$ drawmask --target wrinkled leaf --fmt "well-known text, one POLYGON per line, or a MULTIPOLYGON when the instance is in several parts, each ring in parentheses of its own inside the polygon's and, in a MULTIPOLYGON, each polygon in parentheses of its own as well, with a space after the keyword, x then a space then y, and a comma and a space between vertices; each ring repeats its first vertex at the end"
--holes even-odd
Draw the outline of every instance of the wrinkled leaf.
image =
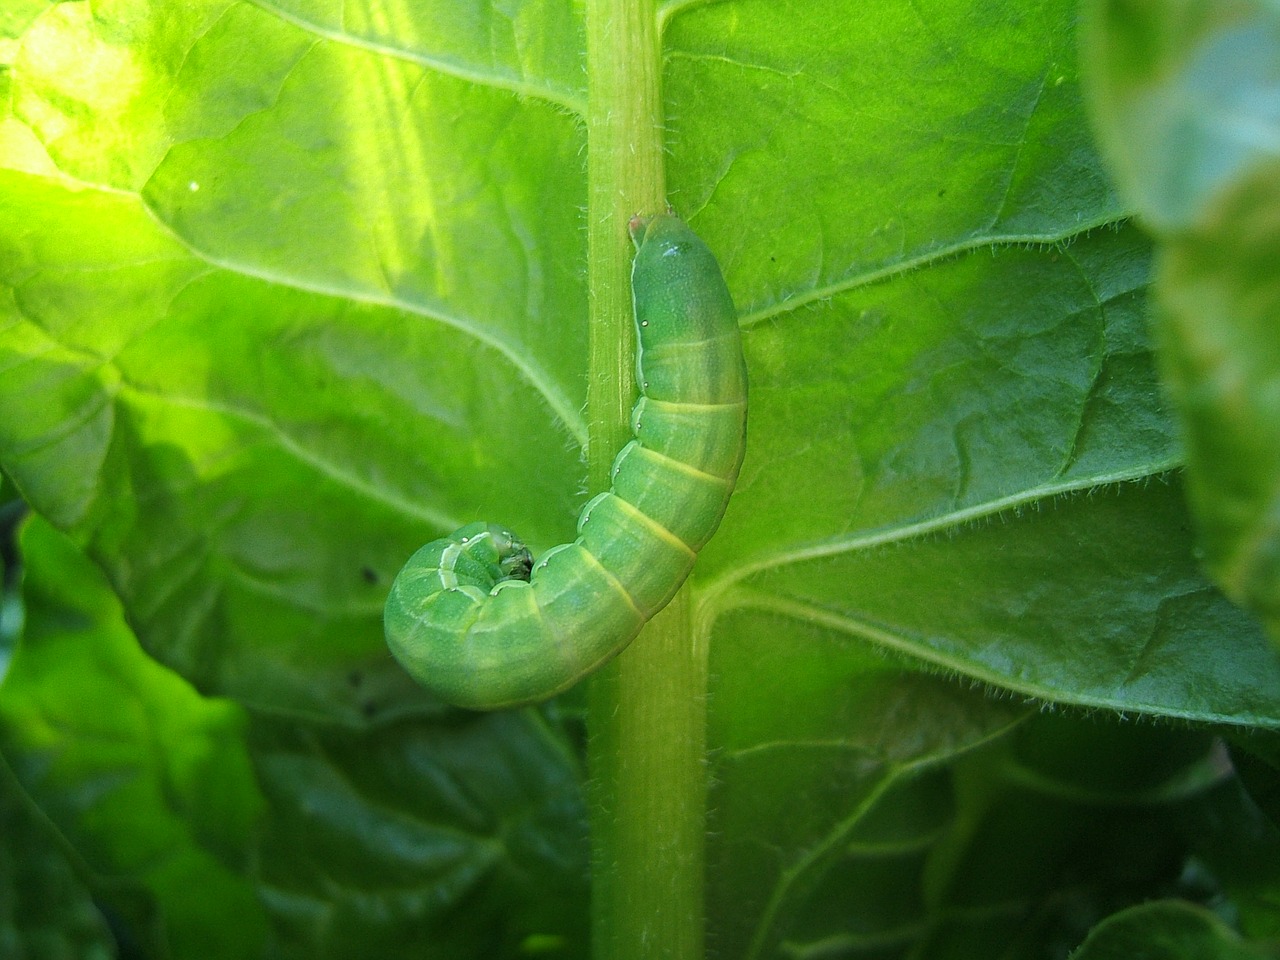
POLYGON ((531 715, 501 714, 430 725, 408 720, 361 735, 257 719, 250 744, 269 810, 260 850, 262 898, 274 923, 274 955, 301 960, 318 956, 357 959, 368 957, 510 958, 532 950, 561 958, 586 957, 587 857, 586 828, 577 766, 551 732, 531 715))
POLYGON ((1274 816, 1276 784, 1280 781, 1274 771, 1267 777, 1248 763, 1248 757, 1237 749, 1229 754, 1237 776, 1224 780, 1189 811, 1181 830, 1193 839, 1198 855, 1229 895, 1235 911, 1233 919, 1239 930, 1247 936, 1280 942, 1280 854, 1280 820, 1274 816))
POLYGON ((1135 907, 1110 919, 1093 932, 1083 946, 1072 954, 1072 960, 1130 960, 1137 956, 1154 960, 1265 960, 1277 956, 1276 949, 1244 942, 1208 911, 1172 901, 1135 907))
MULTIPOLYGON (((431 947, 452 958, 516 955, 529 942, 564 958, 584 955, 586 853, 577 764, 551 730, 532 715, 506 714, 438 724, 406 720, 359 733, 246 714, 228 701, 205 699, 140 651, 103 579, 67 541, 41 521, 33 521, 23 534, 27 628, 11 673, 0 690, 0 743, 27 789, 77 850, 148 955, 196 958, 257 955, 348 958, 417 953, 431 947), (121 893, 132 877, 150 896, 121 893)), ((51 896, 54 888, 29 876, 24 896, 51 896)))
POLYGON ((1188 457, 1188 490, 1197 517, 1207 565, 1231 598, 1257 611, 1280 643, 1280 337, 1280 281, 1274 266, 1280 256, 1280 14, 1272 4, 1251 1, 1165 0, 1158 2, 1101 0, 1091 3, 1084 50, 1092 62, 1092 101, 1102 140, 1122 188, 1161 243, 1156 322, 1164 373, 1182 418, 1188 457))
MULTIPOLYGON (((356 723, 425 705, 381 645, 378 611, 391 575, 419 542, 479 515, 509 523, 540 548, 567 535, 581 494, 582 145, 569 62, 556 44, 517 45, 541 66, 442 65, 382 49, 353 25, 342 35, 298 12, 212 4, 156 29, 138 0, 138 17, 114 30, 71 3, 38 16, 16 46, 10 171, 0 177, 10 219, 0 241, 9 299, 0 394, 2 461, 36 508, 76 533, 108 572, 149 650, 208 692, 356 723), (103 61, 101 80, 71 90, 48 49, 77 44, 103 61), (160 124, 112 152, 100 116, 122 125, 134 110, 160 124), (231 84, 219 52, 239 51, 245 67, 231 84), (153 88, 170 91, 161 117, 153 88)), ((776 78, 800 53, 779 38, 810 36, 804 21, 721 4, 684 10, 668 27, 673 195, 720 254, 742 310, 753 389, 748 461, 729 515, 699 569, 713 611, 739 583, 777 607, 798 600, 780 577, 836 591, 835 635, 849 630, 991 683, 1054 699, 1246 722, 1271 715, 1280 661, 1207 590, 1138 549, 1144 541, 1179 550, 1181 520, 1157 485, 1123 495, 1125 509, 1089 491, 1163 473, 1178 461, 1171 425, 1159 402, 1140 316, 1147 254, 1132 232, 1090 231, 1121 216, 1086 145, 1067 6, 1030 13, 999 44, 960 7, 941 22, 951 42, 896 24, 894 61, 851 54, 884 43, 884 23, 828 39, 847 55, 776 78), (901 601, 930 617, 919 624, 848 591, 890 546, 912 582, 951 582, 979 616, 1007 609, 997 635, 1028 646, 1027 655, 989 650, 991 624, 937 617, 948 605, 901 601), (718 142, 750 126, 711 127, 746 102, 772 106, 770 150, 718 142), (1057 562, 1061 524, 1003 523, 1012 512, 1055 511, 1058 497, 1077 503, 1086 532, 1067 532, 1079 560, 1057 562), (904 112, 894 86, 914 57, 924 68, 949 52, 904 112), (1185 656, 1185 636, 1225 626, 1226 651, 1214 659, 1185 656), (775 185, 788 182, 788 215, 765 230, 749 229, 775 185), (958 166, 940 163, 938 144, 981 137, 990 145, 958 166), (884 100, 852 113, 838 92, 866 89, 884 100), (848 146, 837 163, 812 140, 822 129, 848 146), (1012 581, 994 554, 1034 554, 1012 581), (1177 637, 1161 636, 1162 611, 1176 610, 1177 637), (1080 630, 1108 638, 1081 657, 1080 630)), ((829 616, 805 599, 792 612, 803 623, 829 616)), ((422 37, 428 21, 406 11, 405 36, 422 37)))
MULTIPOLYGON (((478 514, 499 516, 537 544, 564 537, 580 475, 583 268, 560 247, 576 248, 582 198, 581 130, 559 104, 466 78, 486 64, 428 65, 350 40, 317 41, 319 25, 248 5, 209 2, 172 10, 140 3, 100 21, 82 2, 53 6, 27 28, 14 58, 13 149, 3 156, 0 312, 7 318, 0 378, 0 439, 6 468, 35 508, 86 540, 122 594, 145 645, 203 689, 262 705, 362 719, 371 697, 380 711, 423 701, 384 650, 379 615, 389 581, 414 546, 478 514), (345 680, 353 669, 368 677, 358 700, 345 680), (511 505, 507 488, 517 476, 527 503, 511 505)), ((528 37, 502 51, 511 72, 554 87, 581 80, 575 60, 544 44, 563 17, 528 10, 528 37)), ((439 35, 429 10, 404 9, 405 31, 439 35)))
POLYGON ((74 957, 86 960, 109 960, 117 956, 114 941, 88 891, 57 842, 56 836, 17 788, 6 768, 0 775, 0 955, 13 960, 41 960, 45 958, 74 957))
MULTIPOLYGON (((712 828, 724 835, 712 872, 713 940, 724 957, 923 957, 955 960, 993 955, 1026 959, 1065 954, 1085 937, 1091 926, 1118 909, 1158 896, 1181 896, 1196 902, 1217 901, 1226 889, 1246 903, 1259 933, 1275 912, 1274 892, 1280 888, 1280 834, 1263 830, 1239 808, 1239 784, 1219 742, 1203 733, 1127 725, 1082 717, 1026 716, 1015 707, 942 692, 937 681, 919 679, 850 691, 846 716, 864 735, 842 737, 835 717, 823 731, 811 710, 797 709, 789 731, 766 741, 746 739, 716 759, 712 828), (932 685, 927 719, 912 708, 932 685), (751 826, 762 824, 775 843, 763 844, 751 826), (909 748, 901 732, 907 725, 918 733, 909 748)), ((812 703, 814 690, 805 690, 796 700, 812 703)))
POLYGON ((243 743, 245 716, 234 703, 201 699, 185 682, 141 655, 115 600, 94 569, 65 538, 40 521, 28 523, 23 534, 25 630, 0 692, 0 748, 20 783, 81 856, 104 892, 117 884, 127 889, 109 898, 144 942, 153 937, 170 945, 175 957, 242 955, 257 950, 265 935, 265 922, 248 875, 251 833, 262 806, 243 743))
MULTIPOLYGON (((140 642, 203 693, 249 709, 245 741, 266 806, 259 825, 259 898, 273 949, 287 955, 451 957, 583 950, 580 812, 568 732, 539 714, 478 720, 445 710, 409 684, 383 648, 379 613, 391 575, 420 543, 476 517, 509 523, 539 550, 570 536, 584 498, 587 198, 581 4, 38 2, 0 22, 0 462, 36 510, 72 535, 107 575, 140 642)), ((1048 844, 1081 814, 1002 780, 1024 697, 1236 725, 1280 727, 1280 654, 1196 570, 1176 472, 1181 455, 1142 323, 1150 257, 1090 143, 1076 74, 1075 6, 668 3, 662 63, 670 198, 721 258, 742 322, 752 384, 747 462, 720 534, 706 548, 693 581, 697 649, 710 651, 710 944, 721 955, 989 956, 1024 936, 1026 951, 1078 943, 1081 925, 1026 920, 1063 888, 1060 859, 1039 863, 1018 824, 1041 827, 1048 844), (980 913, 1007 881, 968 836, 993 837, 1036 884, 1008 915, 955 917, 962 876, 980 913)), ((1080 828, 1091 845, 1088 922, 1131 849, 1113 850, 1099 818, 1080 828)), ((1164 895, 1167 876, 1144 859, 1124 897, 1164 895)), ((1180 837, 1152 829, 1158 867, 1183 853, 1180 837)), ((1087 726, 1067 726, 1070 743, 1093 744, 1087 726)))

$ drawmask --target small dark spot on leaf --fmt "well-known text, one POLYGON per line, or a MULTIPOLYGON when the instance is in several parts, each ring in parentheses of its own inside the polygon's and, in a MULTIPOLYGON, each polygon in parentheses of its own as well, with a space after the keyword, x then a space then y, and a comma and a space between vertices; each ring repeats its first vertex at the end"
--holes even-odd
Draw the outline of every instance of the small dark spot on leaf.
POLYGON ((363 674, 357 670, 353 670, 348 674, 347 681, 353 687, 359 687, 363 680, 363 674))
POLYGON ((361 708, 362 713, 365 718, 371 718, 378 712, 378 708, 376 704, 372 702, 365 702, 361 708))
POLYGON ((376 584, 379 580, 377 572, 369 566, 363 566, 360 571, 362 579, 369 584, 376 584))
POLYGON ((946 187, 938 190, 937 196, 940 198, 945 196, 947 192, 946 187))

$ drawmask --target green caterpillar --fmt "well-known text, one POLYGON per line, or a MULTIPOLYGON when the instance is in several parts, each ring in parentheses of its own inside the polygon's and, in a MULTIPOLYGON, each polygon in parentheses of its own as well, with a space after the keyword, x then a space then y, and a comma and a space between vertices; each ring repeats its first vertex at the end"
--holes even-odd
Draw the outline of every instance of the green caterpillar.
POLYGON ((397 575, 385 606, 385 636, 394 655, 414 678, 445 701, 474 709, 497 709, 544 699, 568 688, 622 650, 681 587, 701 549, 717 529, 738 476, 745 444, 747 377, 735 309, 715 258, 703 242, 674 214, 632 219, 630 229, 637 251, 631 273, 641 395, 631 413, 633 437, 613 463, 611 489, 588 502, 579 517, 575 542, 550 549, 536 565, 524 544, 504 527, 476 522, 419 549, 397 575))

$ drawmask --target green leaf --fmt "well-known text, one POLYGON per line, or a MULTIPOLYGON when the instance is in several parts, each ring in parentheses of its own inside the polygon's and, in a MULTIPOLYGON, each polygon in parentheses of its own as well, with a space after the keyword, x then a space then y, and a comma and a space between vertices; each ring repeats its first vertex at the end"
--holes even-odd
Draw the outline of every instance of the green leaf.
MULTIPOLYGON (((104 573, 142 647, 195 687, 199 709, 245 710, 235 749, 247 751, 264 808, 248 851, 270 949, 291 956, 494 956, 586 952, 575 726, 555 721, 581 694, 545 711, 482 719, 444 709, 414 687, 385 651, 379 614, 392 575, 418 545, 475 518, 509 524, 538 551, 569 538, 586 490, 588 117, 581 3, 335 3, 118 0, 25 7, 5 21, 0 119, 0 463, 35 511, 66 531, 104 573)), ((1120 898, 1102 896, 1135 852, 1075 802, 1092 772, 1080 763, 1045 788, 1021 789, 1017 729, 1037 701, 1251 728, 1280 729, 1280 652, 1199 573, 1181 497, 1179 429, 1163 403, 1144 318, 1151 248, 1111 189, 1090 139, 1077 76, 1074 2, 879 4, 672 1, 661 8, 667 192, 720 258, 742 317, 751 383, 747 460, 727 517, 694 571, 684 649, 707 666, 709 943, 722 955, 999 956, 1011 937, 1023 956, 1064 955, 1083 935, 1073 905, 1092 922, 1133 899, 1186 892, 1145 859, 1120 898), (1079 820, 1089 849, 1082 882, 1053 857, 1079 820), (996 852, 1036 885, 1002 914, 1010 883, 996 852)), ((1142 837, 1174 864, 1191 848, 1176 823, 1152 816, 1142 837)), ((122 861, 146 847, 134 824, 105 824, 122 861)), ((1112 735, 1067 723, 1058 747, 1095 747, 1112 735)), ((1203 767, 1157 734, 1125 755, 1169 749, 1192 775, 1203 767)), ((74 777, 39 801, 55 812, 82 788, 74 777)), ((1263 888, 1214 880, 1212 891, 1243 897, 1263 888)), ((78 851, 106 841, 62 827, 78 851)), ((12 736, 40 731, 39 716, 23 713, 12 736)))
MULTIPOLYGON (((59 7, 35 21, 17 49, 31 91, 14 102, 25 129, 68 174, 11 170, 0 181, 13 220, 2 238, 8 298, 0 439, 5 465, 33 505, 84 539, 123 596, 146 647, 209 693, 353 721, 423 703, 383 652, 377 615, 390 576, 415 545, 477 515, 508 523, 539 548, 569 534, 582 468, 569 438, 581 440, 580 128, 554 102, 488 85, 261 8, 213 9, 154 31, 142 7, 122 38, 59 7), (103 108, 89 89, 72 112, 26 44, 51 44, 52 31, 173 72, 147 82, 171 89, 164 130, 177 139, 137 191, 120 189, 81 149, 103 108), (246 69, 231 91, 216 50, 243 51, 246 69), (39 106, 56 100, 65 115, 58 138, 47 137, 39 106), (184 52, 181 69, 153 52, 158 43, 184 52), (368 679, 358 698, 345 680, 354 669, 368 679)), ((958 40, 947 70, 968 72, 972 92, 939 78, 913 105, 915 120, 958 140, 982 131, 991 151, 966 157, 986 174, 938 164, 936 137, 910 138, 892 92, 902 64, 852 56, 818 82, 813 67, 785 89, 809 110, 778 114, 774 136, 800 150, 813 131, 845 117, 832 90, 885 90, 840 136, 852 151, 833 167, 811 146, 827 192, 805 196, 780 229, 752 230, 736 196, 767 206, 769 183, 805 184, 804 164, 782 176, 788 153, 714 144, 740 126, 706 129, 711 120, 778 95, 767 55, 750 71, 742 59, 779 34, 767 15, 733 32, 740 59, 711 54, 733 5, 691 8, 671 21, 672 191, 722 256, 742 309, 753 384, 750 449, 738 495, 698 571, 711 597, 766 570, 803 575, 808 556, 867 559, 871 547, 963 532, 975 521, 1163 472, 1178 460, 1171 427, 1159 403, 1138 315, 1146 254, 1131 232, 1088 232, 1120 215, 1086 149, 1065 7, 1028 18, 994 70, 986 34, 967 32, 962 9, 942 22, 958 40), (865 179, 888 141, 898 157, 885 177, 865 179), (717 203, 702 210, 692 192, 718 182, 717 203), (720 170, 725 154, 759 158, 720 170), (703 109, 679 109, 696 92, 703 109)), ((882 641, 999 685, 1064 700, 1248 721, 1249 709, 1076 690, 1074 648, 1042 633, 1063 601, 1020 589, 1028 613, 1014 629, 1069 682, 1028 682, 1006 657, 989 662, 947 648, 987 643, 953 622, 902 626, 869 609, 882 641)), ((1118 691, 1153 629, 1098 599, 1110 645, 1097 687, 1118 691)), ((1169 596, 1161 562, 1136 556, 1093 568, 1110 583, 1157 581, 1140 603, 1152 610, 1169 596)), ((1258 641, 1243 621, 1229 635, 1262 665, 1233 675, 1274 691, 1278 660, 1252 652, 1258 641)), ((1214 595, 1184 583, 1180 623, 1216 623, 1214 595)), ((986 536, 1050 558, 1057 547, 1017 524, 986 536)), ((989 571, 956 550, 961 595, 982 598, 989 571)), ((1086 500, 1087 523, 1101 546, 1130 535, 1086 500)), ((1224 679, 1180 674, 1160 678, 1166 689, 1222 690, 1224 679)), ((1156 543, 1177 535, 1177 516, 1141 506, 1156 543)), ((897 25, 905 51, 927 65, 940 46, 897 25)), ((543 74, 568 69, 549 53, 543 74)), ((837 589, 856 574, 832 569, 837 589)))
POLYGON ((1129 485, 1075 493, 985 516, 964 513, 902 530, 849 536, 835 542, 766 559, 723 595, 731 632, 744 612, 777 619, 775 638, 797 646, 787 667, 792 675, 818 664, 823 653, 799 640, 817 623, 845 643, 866 640, 919 657, 947 670, 1043 699, 1217 721, 1275 726, 1280 673, 1275 656, 1255 624, 1212 589, 1197 570, 1178 484, 1155 482, 1144 488, 1129 485), (1144 569, 1140 589, 1116 571, 1144 569), (930 605, 920 604, 920 583, 932 583, 930 605), (974 587, 972 571, 982 571, 981 590, 974 587))
POLYGON ((87 960, 108 960, 116 956, 114 941, 89 893, 58 843, 55 834, 17 787, 6 767, 0 774, 0 839, 4 852, 0 859, 0 955, 18 960, 35 960, 47 957, 75 957, 87 960))
MULTIPOLYGON (((1197 855, 1229 894, 1235 909, 1235 924, 1241 932, 1249 936, 1280 941, 1280 913, 1275 909, 1280 900, 1280 818, 1276 817, 1276 798, 1280 775, 1275 769, 1263 771, 1241 749, 1231 749, 1230 758, 1237 777, 1224 779, 1194 808, 1188 811, 1183 832, 1194 839, 1197 855)), ((1260 741, 1274 739, 1273 735, 1255 738, 1260 741)))
POLYGON ((1233 743, 1234 761, 1241 772, 1257 804, 1270 818, 1280 828, 1280 736, 1270 734, 1264 737, 1244 737, 1233 743))
POLYGON ((562 958, 586 957, 586 830, 580 797, 580 772, 555 735, 532 715, 507 713, 436 724, 410 720, 359 733, 256 718, 250 746, 269 811, 257 855, 262 865, 260 895, 273 922, 273 955, 301 960, 318 956, 341 958, 436 956, 454 958, 516 957, 531 950, 562 958))
MULTIPOLYGON (((753 958, 785 954, 808 955, 799 943, 892 946, 900 950, 919 937, 929 912, 921 888, 921 865, 953 812, 954 796, 945 764, 985 741, 1006 734, 1022 713, 1018 708, 959 691, 936 678, 906 675, 856 647, 828 653, 825 671, 788 675, 778 669, 787 656, 770 643, 767 628, 740 636, 747 654, 738 671, 748 671, 761 700, 734 696, 735 715, 713 714, 709 739, 718 746, 713 765, 710 830, 717 839, 709 852, 710 940, 722 956, 753 958), (852 684, 843 676, 854 663, 863 668, 852 684)), ((725 688, 739 693, 748 677, 728 676, 725 688)))
POLYGON ((1207 911, 1178 903, 1152 903, 1128 910, 1111 918, 1096 929, 1078 951, 1072 953, 1072 960, 1129 960, 1136 956, 1158 960, 1266 960, 1277 955, 1274 949, 1245 943, 1219 920, 1207 911))
POLYGON ((1188 455, 1188 485, 1209 569, 1230 596, 1259 614, 1280 643, 1280 407, 1275 388, 1280 376, 1280 354, 1275 333, 1280 314, 1280 286, 1274 267, 1280 248, 1280 18, 1272 4, 1252 1, 1215 3, 1198 0, 1134 3, 1122 0, 1092 2, 1084 48, 1093 60, 1092 101, 1102 140, 1121 187, 1161 243, 1156 321, 1164 374, 1182 418, 1188 455))
POLYGON ((247 872, 250 837, 262 804, 244 747, 245 719, 242 709, 227 701, 203 700, 186 683, 141 655, 112 593, 75 547, 45 523, 35 519, 23 531, 25 631, 0 692, 0 748, 22 786, 77 851, 109 901, 130 920, 139 939, 167 942, 176 957, 243 955, 259 948, 267 930, 247 872))
POLYGON ((141 653, 102 577, 67 540, 42 521, 32 520, 22 535, 27 628, 0 694, 0 745, 23 785, 86 863, 96 885, 151 956, 238 957, 265 951, 278 956, 354 958, 436 948, 453 958, 515 955, 532 944, 558 957, 584 956, 585 849, 577 763, 565 751, 562 738, 531 714, 503 714, 435 725, 412 719, 354 731, 248 714, 226 700, 207 699, 141 653))
POLYGON ((819 730, 812 711, 797 711, 789 737, 736 745, 717 759, 712 825, 728 839, 717 847, 712 894, 718 919, 712 937, 728 957, 921 956, 946 960, 989 955, 1029 958, 1064 952, 1079 943, 1092 925, 1116 910, 1154 896, 1180 895, 1203 903, 1221 897, 1224 886, 1270 896, 1280 878, 1276 831, 1268 833, 1234 807, 1240 785, 1223 761, 1222 745, 1207 734, 1051 714, 1027 718, 1014 708, 952 694, 944 700, 936 680, 917 679, 873 700, 868 690, 851 691, 845 720, 862 720, 855 711, 875 711, 881 724, 858 724, 876 735, 857 738, 819 730), (933 686, 931 727, 911 713, 912 701, 933 686), (909 723, 921 736, 908 756, 898 723, 909 723), (765 824, 775 843, 764 846, 744 823, 765 824))
POLYGON ((546 546, 566 536, 581 469, 575 444, 584 440, 578 367, 584 336, 582 267, 558 248, 577 244, 582 191, 579 129, 557 104, 512 95, 354 42, 316 41, 313 26, 248 6, 195 5, 181 19, 139 3, 127 24, 89 20, 84 5, 54 7, 24 34, 15 61, 26 83, 13 108, 25 120, 0 186, 8 216, 0 244, 0 311, 6 319, 0 430, 7 468, 36 509, 84 537, 124 597, 147 648, 202 688, 247 702, 361 719, 372 697, 381 712, 424 699, 385 654, 378 620, 386 587, 412 547, 478 514, 502 517, 532 542, 546 546), (122 110, 163 93, 165 118, 150 116, 119 160, 130 168, 149 158, 147 177, 122 183, 101 162, 113 155, 102 124, 123 124, 122 110), (105 59, 100 82, 64 89, 63 61, 43 53, 66 46, 105 59), (494 170, 517 163, 521 176, 502 187, 470 158, 483 155, 494 170), (132 76, 143 61, 158 71, 118 88, 116 67, 132 76), (183 140, 160 160, 147 145, 166 136, 183 140), (370 677, 358 701, 345 680, 353 669, 370 677), (521 477, 526 504, 508 502, 511 477, 521 477), (42 138, 45 155, 29 169, 31 145, 42 138))

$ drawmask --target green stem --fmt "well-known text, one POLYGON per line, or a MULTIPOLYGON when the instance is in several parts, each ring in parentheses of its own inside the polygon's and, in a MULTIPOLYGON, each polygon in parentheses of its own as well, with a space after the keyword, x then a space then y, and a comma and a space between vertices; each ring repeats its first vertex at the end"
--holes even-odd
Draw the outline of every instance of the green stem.
MULTIPOLYGON (((588 721, 591 819, 593 842, 593 960, 697 960, 703 956, 703 892, 705 809, 705 654, 695 643, 688 596, 684 589, 629 648, 592 680, 588 721)), ((635 398, 633 321, 630 288, 631 249, 626 226, 632 214, 656 212, 665 206, 660 78, 661 56, 655 0, 587 0, 588 85, 588 243, 590 292, 589 483, 593 492, 608 488, 611 461, 629 436, 629 412, 635 398)))
POLYGON ((665 203, 665 180, 661 139, 660 53, 655 24, 655 0, 587 0, 588 98, 588 269, 590 300, 588 411, 589 486, 594 493, 609 488, 612 459, 629 437, 629 412, 635 400, 634 338, 630 286, 631 243, 626 225, 633 214, 660 210, 665 203))
POLYGON ((589 721, 592 788, 593 884, 592 892, 593 960, 697 960, 703 956, 703 884, 706 787, 705 770, 705 656, 691 641, 690 605, 683 590, 613 665, 592 679, 589 721))

